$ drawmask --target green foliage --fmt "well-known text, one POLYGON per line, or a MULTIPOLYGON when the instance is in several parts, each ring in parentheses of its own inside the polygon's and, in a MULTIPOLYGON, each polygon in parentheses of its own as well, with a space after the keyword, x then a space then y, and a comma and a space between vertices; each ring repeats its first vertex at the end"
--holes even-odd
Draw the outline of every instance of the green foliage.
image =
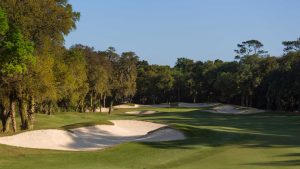
POLYGON ((136 97, 140 99, 145 103, 149 103, 164 102, 170 99, 169 95, 173 86, 174 80, 171 68, 168 66, 151 65, 147 66, 143 66, 139 67, 138 71, 137 84, 137 90, 138 92, 136 97))
POLYGON ((107 52, 103 51, 94 51, 94 48, 78 44, 79 45, 75 45, 70 49, 74 50, 74 49, 79 51, 83 54, 85 61, 87 65, 86 70, 87 81, 88 87, 87 91, 90 102, 88 105, 89 105, 92 110, 99 106, 103 105, 97 101, 104 99, 102 100, 104 100, 107 95, 110 95, 110 87, 109 82, 111 78, 112 71, 112 67, 110 61, 108 60, 108 56, 107 52))
POLYGON ((2 50, 0 59, 1 67, 1 73, 10 76, 17 74, 25 73, 27 70, 27 64, 31 62, 34 62, 35 60, 32 54, 34 49, 32 43, 28 42, 29 41, 24 40, 20 30, 16 29, 12 29, 14 30, 11 30, 6 34, 4 39, 1 43, 1 50, 2 50))
POLYGON ((220 60, 202 62, 198 62, 185 58, 179 58, 176 64, 169 72, 157 71, 165 66, 152 65, 140 63, 138 68, 137 89, 137 93, 134 98, 136 102, 143 103, 157 103, 182 101, 187 102, 218 102, 234 104, 239 104, 245 106, 255 106, 253 107, 281 110, 296 111, 300 110, 299 102, 300 98, 298 89, 300 76, 296 73, 298 69, 299 53, 290 51, 282 57, 269 57, 271 56, 262 57, 264 52, 260 51, 263 45, 258 41, 254 40, 243 42, 240 46, 242 56, 239 61, 229 62, 224 62, 220 60), (162 80, 170 74, 171 81, 166 81, 162 80))
POLYGON ((110 96, 112 97, 112 101, 113 100, 128 98, 132 97, 135 93, 136 89, 136 75, 137 77, 136 67, 138 60, 138 56, 137 56, 132 52, 128 52, 122 53, 121 57, 115 52, 114 48, 109 48, 106 52, 112 67, 112 74, 109 82, 110 86, 110 96))
POLYGON ((236 59, 243 58, 241 57, 252 55, 264 56, 267 55, 268 52, 263 50, 262 47, 264 46, 260 41, 256 40, 247 40, 249 41, 245 41, 240 44, 237 45, 238 49, 234 50, 237 54, 236 59))
POLYGON ((299 109, 299 105, 300 91, 299 89, 300 85, 300 72, 299 74, 300 66, 300 52, 290 52, 278 60, 279 67, 270 73, 264 83, 266 91, 267 103, 267 107, 271 109, 284 110, 293 111, 299 109))
POLYGON ((82 52, 76 49, 71 49, 71 50, 63 52, 61 56, 54 61, 56 61, 55 68, 55 74, 56 82, 57 86, 56 86, 58 94, 58 100, 62 102, 62 103, 66 109, 70 106, 72 107, 76 107, 79 101, 84 100, 85 97, 88 91, 87 77, 86 73, 87 71, 86 66, 86 62, 85 60, 82 52))
POLYGON ((221 72, 217 77, 217 78, 214 84, 214 87, 216 90, 221 92, 220 97, 220 101, 225 102, 230 102, 233 96, 237 95, 238 86, 237 79, 237 74, 232 72, 221 72))
POLYGON ((3 12, 5 11, 0 8, 0 36, 6 35, 4 34, 8 31, 9 27, 6 14, 7 13, 3 12))
POLYGON ((136 65, 138 60, 138 56, 133 52, 123 52, 121 56, 119 62, 119 70, 123 72, 123 77, 121 82, 123 86, 122 88, 123 90, 122 92, 124 97, 133 97, 136 91, 136 86, 137 70, 136 65))
POLYGON ((284 41, 281 43, 285 46, 284 50, 285 52, 298 51, 300 50, 300 38, 296 39, 298 40, 292 41, 284 41))
POLYGON ((71 30, 76 28, 75 22, 79 20, 80 16, 79 12, 74 12, 71 4, 69 4, 67 0, 25 0, 27 1, 19 0, 0 0, 0 6, 6 11, 10 24, 11 24, 19 28, 23 34, 25 39, 32 41, 37 46, 35 46, 38 51, 42 50, 46 39, 51 39, 53 45, 62 45, 64 40, 64 36, 68 34, 71 30))
POLYGON ((26 76, 24 80, 26 88, 27 88, 28 94, 34 97, 38 103, 40 103, 48 101, 56 101, 58 96, 57 96, 55 84, 55 78, 53 72, 53 67, 55 63, 53 57, 48 55, 45 55, 45 56, 37 58, 36 64, 32 65, 29 73, 28 76, 26 76))

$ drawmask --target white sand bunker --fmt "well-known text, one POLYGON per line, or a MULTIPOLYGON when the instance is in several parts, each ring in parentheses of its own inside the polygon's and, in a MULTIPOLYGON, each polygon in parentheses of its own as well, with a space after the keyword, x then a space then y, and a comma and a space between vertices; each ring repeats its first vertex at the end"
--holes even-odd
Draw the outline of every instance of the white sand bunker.
POLYGON ((154 104, 150 105, 134 104, 124 104, 113 106, 113 108, 119 109, 126 108, 124 109, 137 108, 148 108, 146 107, 155 108, 165 108, 176 107, 193 108, 200 108, 211 107, 216 106, 221 104, 219 103, 190 103, 178 102, 180 103, 171 104, 173 103, 168 103, 154 104))
MULTIPOLYGON (((105 113, 109 112, 109 108, 105 107, 100 107, 102 108, 99 107, 97 108, 96 108, 94 112, 95 112, 99 113, 100 112, 105 113)), ((92 110, 88 109, 86 109, 85 112, 93 112, 92 110)))
POLYGON ((181 132, 170 128, 166 125, 148 122, 132 120, 112 120, 113 125, 99 125, 87 127, 83 127, 74 129, 67 131, 54 129, 42 130, 30 131, 19 134, 12 136, 4 137, 0 137, 0 143, 3 144, 21 147, 31 148, 46 149, 62 150, 77 151, 82 151, 97 150, 116 145, 125 142, 135 141, 138 142, 161 141, 181 140, 186 138, 181 132))
POLYGON ((178 107, 194 108, 200 108, 211 107, 216 106, 221 104, 219 103, 188 103, 180 102, 179 104, 178 102, 178 107))
POLYGON ((177 107, 186 108, 203 108, 216 106, 221 104, 219 103, 192 103, 178 102, 180 103, 171 104, 173 103, 168 104, 168 103, 157 104, 149 105, 139 105, 139 107, 146 107, 163 108, 177 107))
POLYGON ((215 107, 210 110, 206 110, 213 113, 233 114, 252 114, 261 113, 265 111, 263 110, 257 109, 249 107, 245 107, 229 105, 222 105, 215 107))
POLYGON ((138 115, 147 115, 157 113, 157 111, 146 110, 142 110, 140 111, 135 111, 125 112, 125 114, 138 115))
POLYGON ((136 108, 143 107, 143 105, 135 104, 122 104, 118 105, 112 107, 114 108, 119 109, 125 108, 124 109, 136 108))

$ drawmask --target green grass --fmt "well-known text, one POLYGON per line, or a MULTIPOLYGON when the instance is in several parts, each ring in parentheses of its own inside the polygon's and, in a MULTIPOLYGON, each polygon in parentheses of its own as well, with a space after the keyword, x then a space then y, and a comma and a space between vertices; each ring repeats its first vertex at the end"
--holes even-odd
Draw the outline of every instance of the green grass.
POLYGON ((92 113, 85 114, 79 113, 59 113, 53 116, 39 115, 35 118, 37 119, 36 128, 70 128, 96 124, 108 123, 109 119, 134 119, 165 123, 170 125, 186 133, 187 139, 180 141, 149 143, 127 143, 103 150, 90 152, 71 152, 29 149, 0 145, 0 168, 15 169, 58 169, 165 169, 232 169, 282 169, 300 169, 300 116, 287 115, 267 113, 255 115, 233 115, 211 114, 196 109, 180 108, 156 108, 151 110, 161 111, 161 113, 150 115, 134 116, 121 113, 129 110, 117 110, 115 114, 111 115, 92 113))

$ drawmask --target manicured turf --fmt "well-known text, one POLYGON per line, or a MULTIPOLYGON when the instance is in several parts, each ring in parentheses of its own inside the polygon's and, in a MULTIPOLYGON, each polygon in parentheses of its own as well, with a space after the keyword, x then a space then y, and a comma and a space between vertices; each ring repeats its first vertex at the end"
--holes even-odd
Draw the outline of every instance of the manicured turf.
POLYGON ((192 109, 168 108, 162 108, 158 109, 152 109, 163 112, 157 114, 141 116, 124 115, 119 111, 113 115, 98 114, 60 113, 52 116, 40 115, 36 117, 37 121, 36 128, 66 128, 96 124, 105 123, 110 119, 136 119, 164 123, 168 124, 184 132, 188 138, 182 141, 150 143, 127 143, 111 148, 99 151, 89 152, 72 152, 26 149, 0 145, 0 168, 15 169, 128 169, 167 169, 171 168, 200 169, 248 169, 252 168, 265 169, 273 168, 300 169, 300 116, 287 116, 280 114, 275 114, 267 113, 256 115, 223 115, 206 113, 200 110, 192 109))

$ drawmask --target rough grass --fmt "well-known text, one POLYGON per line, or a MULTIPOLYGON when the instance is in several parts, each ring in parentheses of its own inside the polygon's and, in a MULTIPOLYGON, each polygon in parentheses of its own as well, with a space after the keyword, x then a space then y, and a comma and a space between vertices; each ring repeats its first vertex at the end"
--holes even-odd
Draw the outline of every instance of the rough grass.
POLYGON ((268 113, 252 115, 234 115, 212 114, 204 112, 200 110, 190 108, 157 108, 150 109, 162 112, 150 115, 138 116, 127 115, 121 113, 129 110, 118 110, 116 114, 110 115, 95 113, 81 114, 83 113, 60 113, 52 116, 40 115, 36 117, 37 121, 36 128, 54 128, 75 127, 93 124, 105 123, 111 119, 136 119, 164 123, 168 124, 184 132, 188 138, 181 141, 150 143, 127 143, 111 148, 103 150, 90 152, 71 152, 29 149, 0 145, 0 168, 17 169, 58 169, 99 169, 165 169, 174 168, 197 169, 201 168, 208 169, 271 169, 300 169, 300 127, 300 116, 285 115, 268 113))

